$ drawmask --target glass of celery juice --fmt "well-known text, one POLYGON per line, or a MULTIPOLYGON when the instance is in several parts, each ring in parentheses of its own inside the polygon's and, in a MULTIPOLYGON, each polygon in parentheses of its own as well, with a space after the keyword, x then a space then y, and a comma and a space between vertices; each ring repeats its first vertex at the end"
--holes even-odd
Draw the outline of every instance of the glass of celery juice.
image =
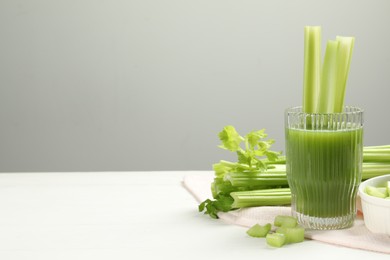
POLYGON ((330 229, 338 229, 350 227, 353 223, 356 213, 356 197, 359 185, 361 181, 363 148, 363 111, 357 107, 346 107, 342 113, 319 114, 304 113, 300 107, 286 109, 285 118, 286 156, 287 176, 292 195, 292 214, 297 217, 300 224, 306 228, 323 230, 330 229))

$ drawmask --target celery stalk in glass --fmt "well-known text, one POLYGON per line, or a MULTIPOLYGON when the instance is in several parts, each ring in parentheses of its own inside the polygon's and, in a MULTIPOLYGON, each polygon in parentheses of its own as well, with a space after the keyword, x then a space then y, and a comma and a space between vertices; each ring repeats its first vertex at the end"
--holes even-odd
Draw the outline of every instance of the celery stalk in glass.
POLYGON ((336 90, 333 97, 334 101, 333 113, 341 113, 344 106, 344 102, 346 89, 346 85, 350 67, 350 63, 355 39, 354 37, 345 37, 337 36, 336 39, 339 43, 339 45, 337 57, 338 61, 337 60, 338 65, 337 84, 335 90, 336 90))
POLYGON ((331 40, 327 42, 326 52, 325 53, 323 66, 322 68, 321 83, 318 100, 318 113, 332 113, 334 108, 334 97, 336 92, 337 76, 338 65, 337 61, 337 57, 339 46, 339 41, 333 41, 331 40))
POLYGON ((317 112, 317 104, 318 92, 320 87, 321 69, 321 27, 317 26, 305 26, 304 37, 305 41, 304 46, 304 79, 303 108, 304 112, 309 113, 313 113, 317 112))

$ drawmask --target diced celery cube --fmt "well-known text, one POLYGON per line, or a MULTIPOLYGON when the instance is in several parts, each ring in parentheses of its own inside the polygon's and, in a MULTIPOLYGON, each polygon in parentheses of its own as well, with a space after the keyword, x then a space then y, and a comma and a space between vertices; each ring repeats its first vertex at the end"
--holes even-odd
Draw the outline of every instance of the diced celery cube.
POLYGON ((286 238, 286 244, 291 243, 298 243, 304 241, 304 228, 299 226, 295 227, 282 227, 284 226, 280 227, 275 231, 278 233, 284 234, 286 238))
POLYGON ((269 223, 265 224, 267 225, 262 226, 258 224, 253 225, 250 229, 247 230, 247 234, 250 236, 255 237, 266 237, 266 236, 271 229, 271 224, 269 223))
POLYGON ((266 236, 266 240, 267 244, 273 247, 281 247, 285 244, 286 238, 284 234, 278 233, 268 233, 266 236))
POLYGON ((297 218, 291 216, 279 215, 275 217, 274 221, 274 225, 278 227, 296 227, 298 222, 297 223, 297 218))

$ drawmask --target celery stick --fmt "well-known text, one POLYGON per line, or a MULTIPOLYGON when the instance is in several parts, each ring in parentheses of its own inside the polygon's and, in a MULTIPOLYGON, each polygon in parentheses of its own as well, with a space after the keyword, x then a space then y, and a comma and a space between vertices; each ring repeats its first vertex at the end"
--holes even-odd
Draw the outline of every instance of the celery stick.
POLYGON ((366 149, 363 153, 363 161, 366 162, 390 162, 390 152, 387 150, 380 151, 376 150, 371 150, 373 151, 367 150, 366 149))
POLYGON ((286 238, 284 234, 280 233, 269 233, 268 235, 267 233, 266 240, 267 244, 273 247, 281 247, 285 244, 286 240, 286 238))
POLYGON ((362 180, 365 180, 374 177, 385 175, 390 173, 390 163, 376 162, 365 162, 367 163, 363 163, 362 172, 362 180))
POLYGON ((233 192, 229 194, 233 199, 232 208, 240 208, 258 206, 270 206, 287 205, 291 203, 291 192, 289 188, 278 188, 274 189, 254 190, 233 192))
POLYGON ((276 233, 280 233, 285 235, 286 239, 285 243, 287 244, 290 243, 298 243, 304 241, 304 228, 300 227, 301 226, 293 227, 286 227, 282 226, 282 227, 277 228, 276 233))
POLYGON ((297 218, 291 216, 279 215, 275 217, 274 222, 274 226, 281 227, 288 227, 292 228, 297 226, 298 225, 298 221, 297 218))
POLYGON ((322 69, 321 79, 321 83, 318 100, 318 113, 332 113, 334 106, 334 101, 333 97, 334 97, 336 91, 337 73, 338 69, 337 62, 337 57, 339 45, 339 41, 328 41, 324 58, 324 61, 322 69))
POLYGON ((250 229, 247 230, 247 234, 250 236, 255 237, 266 237, 266 236, 269 232, 271 229, 271 225, 272 224, 268 223, 267 224, 263 226, 258 224, 253 225, 250 229))
POLYGON ((321 27, 317 26, 306 26, 304 32, 305 32, 304 37, 305 40, 304 45, 304 66, 303 107, 303 111, 307 113, 313 113, 317 112, 317 104, 318 92, 320 87, 321 67, 321 27))
POLYGON ((380 145, 378 146, 365 146, 364 148, 365 152, 367 150, 381 150, 386 149, 390 150, 390 145, 380 145))
POLYGON ((382 145, 380 146, 367 146, 363 147, 363 162, 379 162, 390 163, 390 145, 382 145))
POLYGON ((339 46, 337 56, 338 69, 337 78, 337 83, 335 90, 336 90, 333 97, 334 101, 334 106, 333 113, 339 113, 343 111, 346 87, 350 66, 350 62, 351 60, 355 37, 345 37, 337 36, 336 39, 339 43, 339 46))
MULTIPOLYGON (((244 173, 228 173, 226 179, 235 187, 252 187, 252 191, 256 185, 256 187, 265 186, 287 186, 286 165, 284 164, 277 164, 277 171, 273 169, 267 171, 262 173, 258 172, 244 173), (267 174, 271 174, 268 177, 267 174)), ((390 159, 387 163, 383 158, 383 154, 381 155, 375 155, 375 158, 379 161, 377 162, 374 161, 374 156, 369 159, 373 161, 363 162, 362 169, 362 181, 373 177, 380 176, 386 174, 390 174, 390 159)), ((363 155, 365 156, 367 160, 367 156, 363 155)))
POLYGON ((371 148, 363 148, 363 153, 367 154, 371 154, 375 153, 384 154, 390 155, 390 148, 375 148, 377 149, 371 148))
POLYGON ((238 173, 240 172, 229 173, 225 175, 225 180, 229 180, 233 186, 270 186, 287 185, 287 179, 285 170, 276 172, 271 170, 266 172, 256 172, 244 173, 246 172, 238 173))

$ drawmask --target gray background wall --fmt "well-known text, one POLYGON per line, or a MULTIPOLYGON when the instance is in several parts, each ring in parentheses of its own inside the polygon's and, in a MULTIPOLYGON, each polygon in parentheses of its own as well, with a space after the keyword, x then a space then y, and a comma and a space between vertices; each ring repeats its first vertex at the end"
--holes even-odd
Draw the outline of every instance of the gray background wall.
POLYGON ((345 103, 365 108, 365 145, 390 144, 390 125, 388 113, 390 109, 390 1, 325 0, 321 1, 300 0, 294 1, 266 0, 240 1, 218 0, 141 0, 79 1, 59 0, 0 0, 0 172, 35 171, 173 170, 210 170, 213 163, 221 159, 233 159, 229 153, 217 148, 219 142, 217 134, 225 125, 232 124, 242 133, 265 127, 270 137, 276 139, 275 150, 284 150, 283 112, 287 107, 301 104, 303 73, 303 29, 305 25, 321 25, 323 30, 323 51, 327 39, 333 39, 336 35, 355 36, 356 41, 345 103))

